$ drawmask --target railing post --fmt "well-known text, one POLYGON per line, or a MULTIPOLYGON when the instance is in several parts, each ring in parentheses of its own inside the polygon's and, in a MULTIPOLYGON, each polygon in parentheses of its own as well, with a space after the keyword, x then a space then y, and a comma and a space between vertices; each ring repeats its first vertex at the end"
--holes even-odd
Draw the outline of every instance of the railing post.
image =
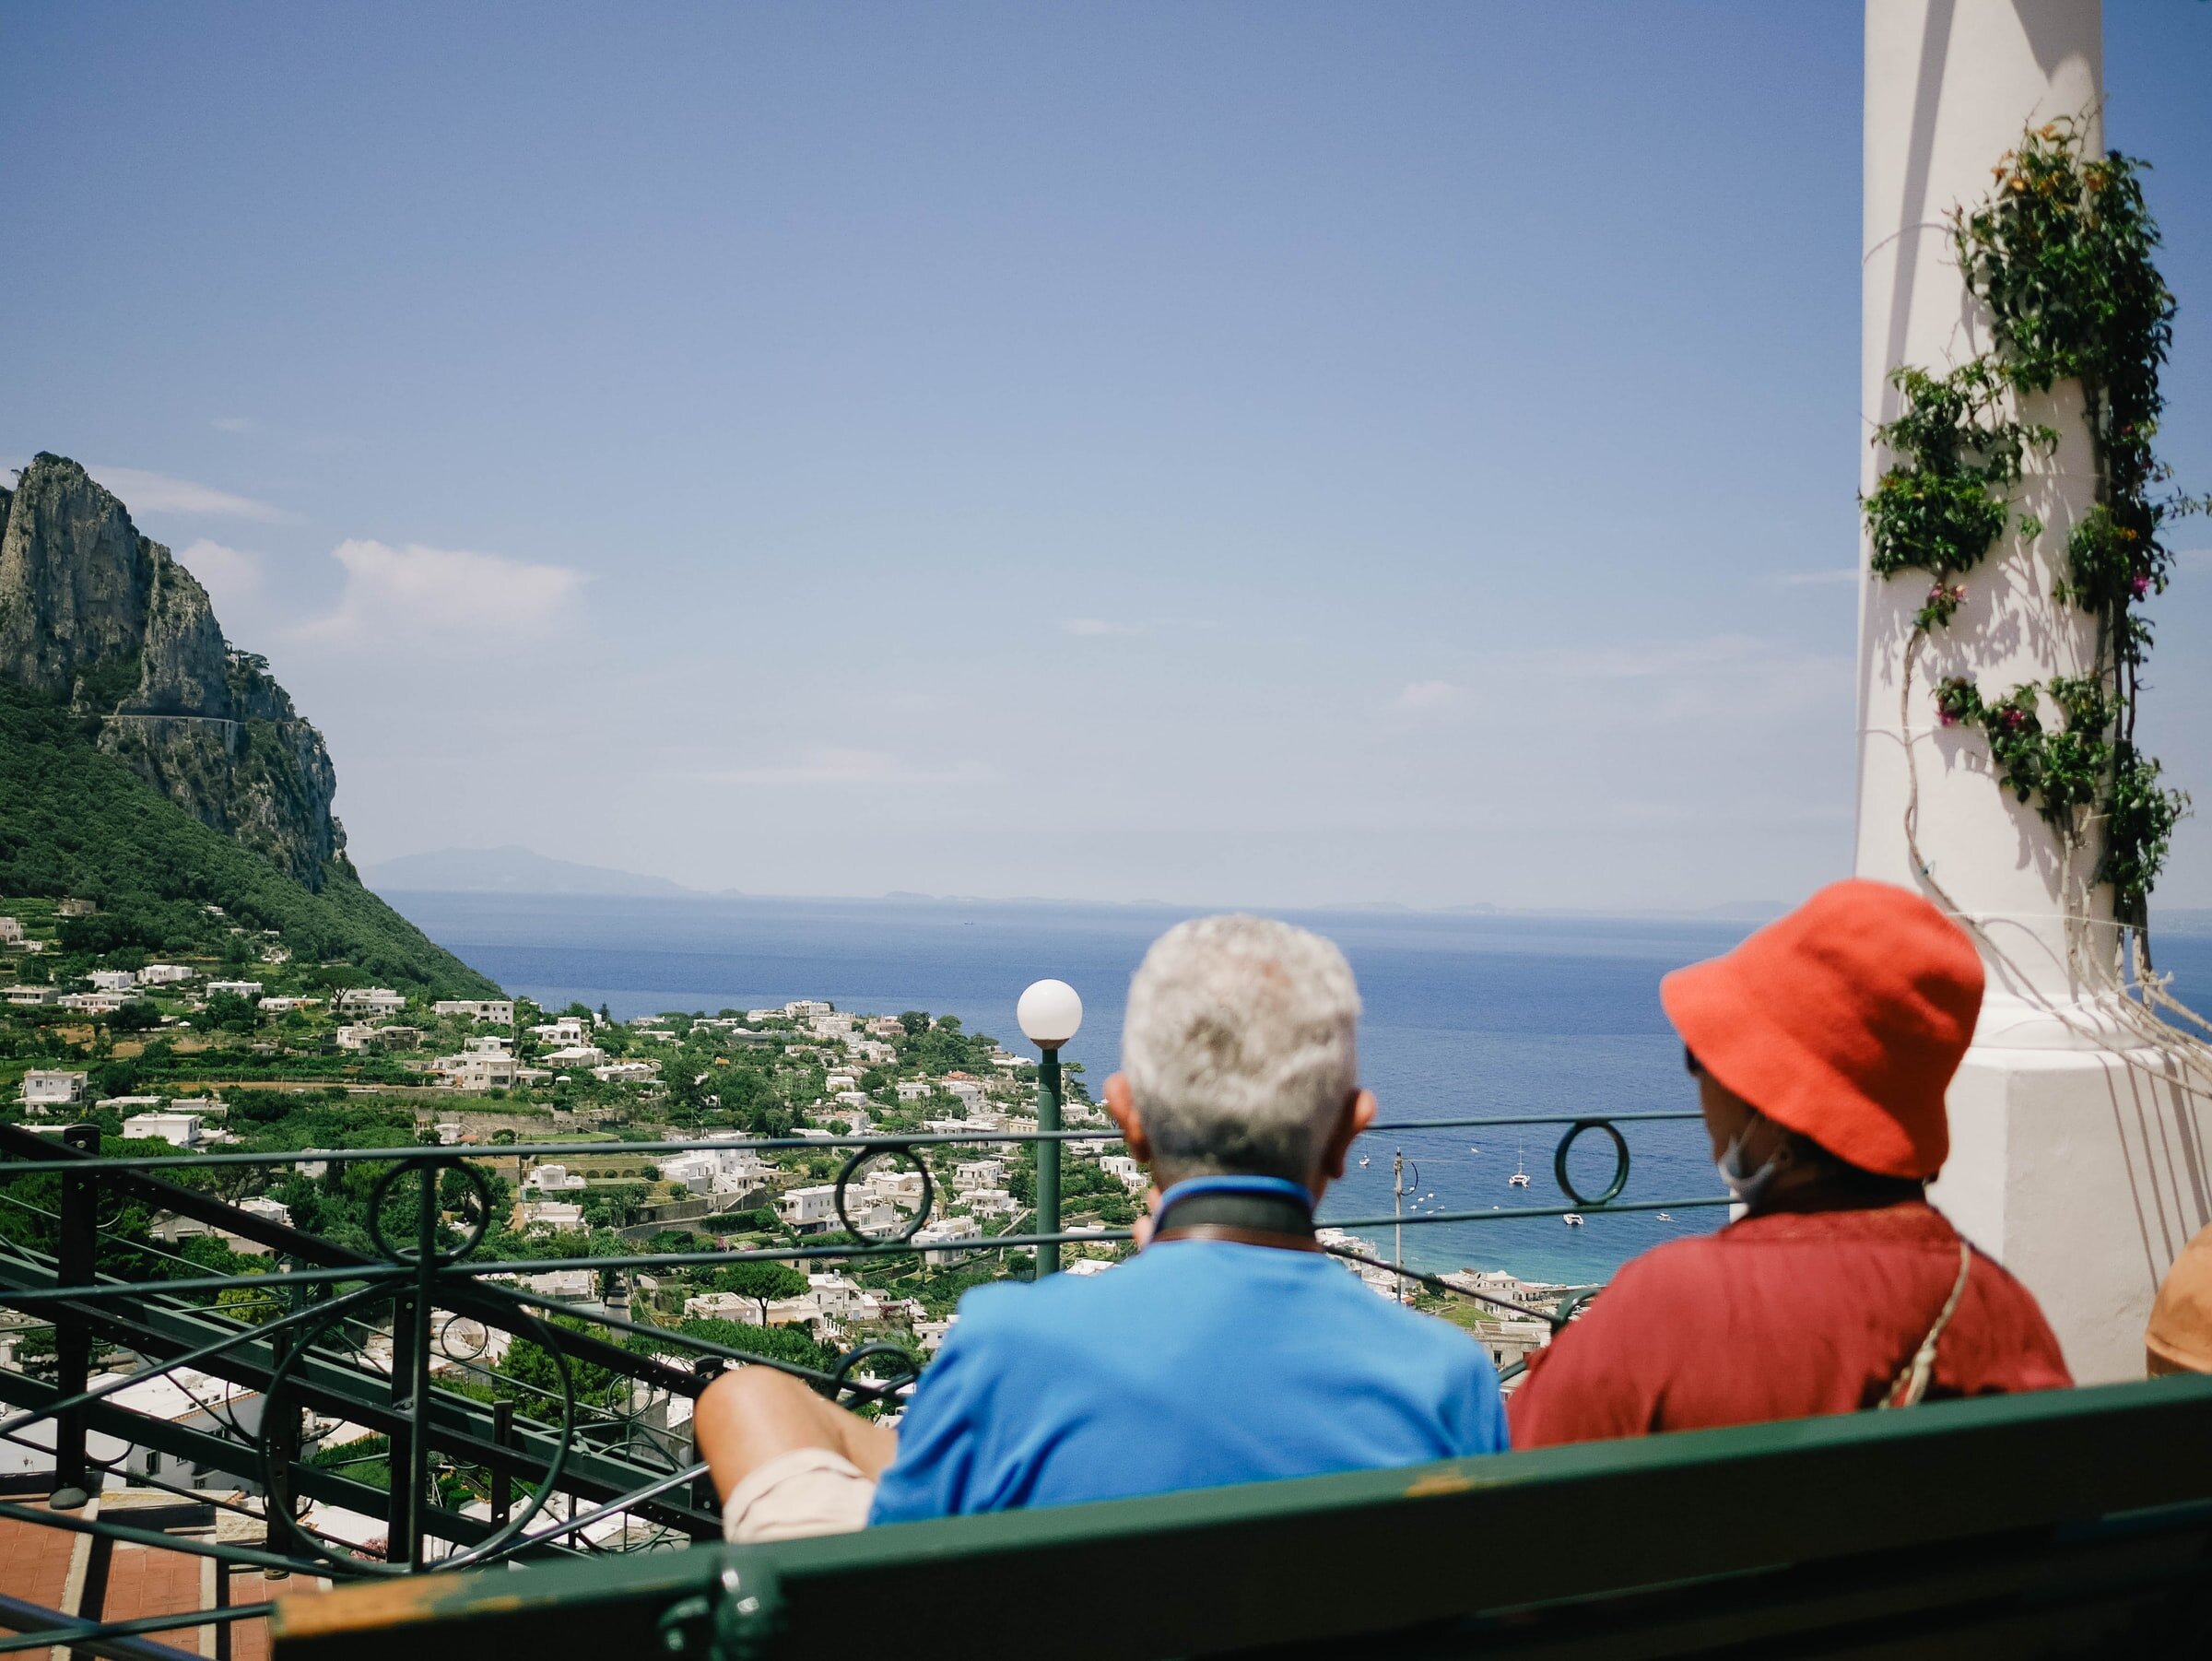
MULTIPOLYGON (((512 1478, 504 1464, 494 1467, 491 1477, 489 1501, 489 1522, 494 1529, 504 1526, 511 1517, 512 1478)), ((500 1448, 510 1448, 515 1445, 513 1429, 514 1405, 512 1398, 502 1396, 496 1399, 492 1406, 493 1442, 500 1448)))
MULTIPOLYGON (((57 1284, 63 1287, 92 1285, 97 1271, 98 1179, 93 1173, 62 1175, 56 1256, 57 1284)), ((74 1510, 88 1502, 92 1483, 86 1447, 88 1412, 80 1406, 55 1416, 55 1488, 49 1503, 55 1510, 74 1510)), ((55 1307, 54 1317, 58 1393, 65 1398, 88 1388, 91 1356, 90 1321, 64 1305, 55 1307)), ((65 1128, 61 1138, 66 1146, 97 1156, 100 1143, 98 1125, 79 1125, 65 1128)))
MULTIPOLYGON (((1062 1128, 1062 1075, 1058 1046, 1041 1048, 1037 1108, 1039 1139, 1036 1145, 1036 1232, 1053 1236, 1061 1231, 1061 1144, 1056 1135, 1062 1128)), ((1036 1247, 1036 1278, 1058 1271, 1061 1247, 1055 1243, 1036 1247)))
POLYGON ((416 1286, 406 1305, 407 1351, 404 1371, 400 1352, 401 1319, 394 1311, 394 1389, 406 1395, 395 1405, 407 1418, 405 1454, 396 1436, 393 1439, 390 1462, 392 1508, 387 1552, 402 1552, 410 1570, 422 1567, 430 1452, 429 1431, 430 1397, 431 1331, 435 1314, 437 1254, 436 1231, 439 1219, 438 1166, 425 1160, 418 1168, 416 1286))

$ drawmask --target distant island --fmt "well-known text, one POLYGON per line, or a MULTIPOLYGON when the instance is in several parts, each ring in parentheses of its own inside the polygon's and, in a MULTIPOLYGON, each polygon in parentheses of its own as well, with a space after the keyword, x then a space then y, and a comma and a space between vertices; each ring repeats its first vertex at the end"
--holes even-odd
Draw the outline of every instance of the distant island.
POLYGON ((550 858, 516 844, 493 848, 444 850, 401 856, 363 866, 362 878, 371 888, 386 892, 469 892, 595 896, 700 896, 705 892, 657 877, 550 858))

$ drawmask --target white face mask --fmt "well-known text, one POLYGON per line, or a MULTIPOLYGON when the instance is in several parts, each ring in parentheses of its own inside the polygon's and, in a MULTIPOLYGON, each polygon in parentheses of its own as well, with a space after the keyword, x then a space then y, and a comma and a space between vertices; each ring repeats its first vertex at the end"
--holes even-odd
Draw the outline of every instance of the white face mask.
POLYGON ((1728 1144, 1715 1166, 1719 1177, 1737 1201, 1748 1207, 1756 1208, 1759 1200, 1782 1168, 1782 1152, 1780 1148, 1755 1170, 1747 1172, 1743 1167, 1743 1147, 1752 1126, 1747 1125, 1728 1144))

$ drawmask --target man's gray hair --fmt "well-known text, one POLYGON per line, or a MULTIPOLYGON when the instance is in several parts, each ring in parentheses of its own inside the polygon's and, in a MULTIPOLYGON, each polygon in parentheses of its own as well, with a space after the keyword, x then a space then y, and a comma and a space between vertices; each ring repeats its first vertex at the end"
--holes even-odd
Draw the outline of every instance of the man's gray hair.
POLYGON ((1306 1182, 1321 1145, 1358 1086, 1356 1027, 1361 1006, 1351 969, 1335 944, 1302 928, 1250 915, 1219 915, 1182 923, 1154 942, 1131 982, 1124 1030, 1124 1066, 1158 1162, 1176 1177, 1212 1172, 1259 1173, 1306 1182))

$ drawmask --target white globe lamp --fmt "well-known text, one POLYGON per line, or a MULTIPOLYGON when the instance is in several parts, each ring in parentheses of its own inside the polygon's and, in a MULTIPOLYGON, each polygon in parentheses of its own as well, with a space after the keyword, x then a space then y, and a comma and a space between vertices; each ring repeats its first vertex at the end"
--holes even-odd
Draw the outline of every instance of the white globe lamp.
POLYGON ((1057 979, 1043 979, 1030 985, 1019 997, 1017 1012, 1018 1021, 1024 1034, 1043 1051, 1056 1051, 1073 1039, 1081 1026, 1082 1001, 1073 986, 1057 979))

